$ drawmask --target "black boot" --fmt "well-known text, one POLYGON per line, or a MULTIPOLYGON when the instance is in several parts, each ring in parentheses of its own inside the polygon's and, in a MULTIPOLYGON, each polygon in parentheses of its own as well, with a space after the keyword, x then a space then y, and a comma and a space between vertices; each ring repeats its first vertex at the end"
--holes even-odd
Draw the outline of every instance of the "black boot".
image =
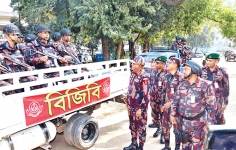
POLYGON ((160 143, 163 144, 165 143, 164 135, 163 131, 162 131, 160 139, 160 143))
POLYGON ((150 124, 149 123, 148 127, 153 128, 158 128, 158 124, 154 123, 150 124))
POLYGON ((132 142, 128 147, 124 147, 123 150, 135 150, 139 147, 138 146, 133 144, 132 142))
POLYGON ((160 124, 158 124, 158 127, 156 131, 153 135, 154 138, 158 137, 158 135, 162 130, 160 126, 160 124))
POLYGON ((170 142, 169 141, 165 141, 165 147, 161 150, 171 150, 170 145, 169 147, 170 142))
POLYGON ((175 150, 180 150, 180 144, 177 144, 176 142, 175 150))
POLYGON ((143 150, 143 144, 139 144, 139 146, 137 150, 143 150))

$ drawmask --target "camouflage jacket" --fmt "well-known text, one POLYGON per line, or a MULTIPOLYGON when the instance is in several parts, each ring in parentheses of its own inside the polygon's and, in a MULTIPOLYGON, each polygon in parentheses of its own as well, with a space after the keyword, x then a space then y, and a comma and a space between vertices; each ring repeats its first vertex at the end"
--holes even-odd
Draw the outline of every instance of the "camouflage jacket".
POLYGON ((168 72, 164 77, 162 80, 163 82, 161 94, 162 95, 164 96, 160 97, 162 106, 167 102, 169 102, 173 100, 174 97, 175 99, 177 88, 179 85, 183 80, 183 76, 181 72, 177 71, 173 76, 172 74, 168 72))
POLYGON ((183 45, 182 44, 177 42, 176 40, 172 45, 171 49, 174 50, 178 50, 176 49, 182 50, 183 45))
POLYGON ((178 86, 177 90, 176 95, 173 99, 173 102, 171 108, 171 116, 175 116, 177 112, 181 115, 187 117, 193 117, 206 110, 208 115, 207 117, 207 121, 213 124, 217 106, 216 104, 214 91, 210 81, 204 80, 199 77, 195 81, 191 86, 189 81, 185 80, 178 86))
POLYGON ((212 86, 213 86, 216 98, 223 98, 225 106, 226 105, 228 105, 229 87, 229 77, 227 72, 225 68, 217 66, 216 67, 212 72, 209 67, 203 67, 202 70, 202 75, 201 77, 206 80, 212 81, 212 86))
POLYGON ((156 70, 153 72, 154 73, 150 75, 150 81, 151 89, 152 99, 154 99, 159 103, 161 103, 161 98, 162 100, 165 95, 163 95, 162 90, 164 82, 162 80, 165 76, 167 72, 164 68, 163 71, 162 69, 159 73, 158 70, 156 70))
MULTIPOLYGON (((14 58, 14 60, 19 62, 26 63, 23 61, 25 61, 24 57, 24 53, 16 46, 13 48, 9 46, 11 45, 7 42, 6 42, 1 45, 0 46, 0 53, 6 56, 7 58, 7 54, 8 55, 13 58, 14 58)), ((28 70, 27 69, 22 67, 22 66, 16 64, 9 60, 5 58, 4 60, 3 60, 7 67, 8 66, 12 72, 20 72, 24 71, 24 69, 28 70)))
POLYGON ((129 84, 127 96, 128 109, 136 109, 134 110, 140 109, 145 110, 147 109, 150 98, 150 82, 148 77, 145 71, 141 70, 139 74, 135 73, 132 71, 131 72, 129 84))
POLYGON ((42 52, 48 53, 56 56, 60 56, 56 49, 52 43, 53 42, 49 41, 46 43, 42 41, 40 37, 37 37, 39 38, 35 40, 31 43, 33 44, 27 45, 30 46, 26 49, 26 53, 27 63, 32 64, 38 69, 51 68, 55 67, 59 67, 60 66, 57 66, 62 64, 56 59, 55 59, 48 57, 49 58, 47 62, 46 63, 42 62, 41 62, 39 58, 45 55, 38 54, 37 51, 42 52))

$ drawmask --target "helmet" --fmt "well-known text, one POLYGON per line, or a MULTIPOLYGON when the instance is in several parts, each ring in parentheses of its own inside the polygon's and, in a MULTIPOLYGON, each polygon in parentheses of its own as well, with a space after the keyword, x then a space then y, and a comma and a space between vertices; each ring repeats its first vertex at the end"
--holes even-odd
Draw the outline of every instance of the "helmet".
POLYGON ((183 64, 183 66, 187 66, 186 65, 191 67, 191 74, 198 74, 196 75, 201 76, 202 72, 202 67, 194 61, 191 60, 187 61, 187 62, 183 64))
POLYGON ((48 26, 44 25, 39 25, 36 29, 37 34, 38 33, 43 31, 47 31, 50 32, 50 28, 48 26))
POLYGON ((181 40, 181 36, 177 35, 176 38, 176 40, 181 40))
POLYGON ((186 42, 186 40, 187 39, 183 38, 182 37, 181 42, 186 42))
POLYGON ((37 36, 33 34, 27 34, 25 37, 24 41, 27 43, 29 43, 33 41, 37 38, 37 36))
POLYGON ((61 36, 60 32, 55 32, 52 37, 53 40, 56 41, 57 41, 61 39, 61 36))
POLYGON ((19 33, 18 38, 24 38, 24 37, 21 33, 20 35, 19 33))
POLYGON ((67 34, 72 35, 71 31, 67 29, 62 29, 61 34, 61 36, 63 36, 67 34))
POLYGON ((20 34, 20 30, 19 29, 16 25, 12 24, 8 24, 4 26, 3 30, 3 34, 20 34))

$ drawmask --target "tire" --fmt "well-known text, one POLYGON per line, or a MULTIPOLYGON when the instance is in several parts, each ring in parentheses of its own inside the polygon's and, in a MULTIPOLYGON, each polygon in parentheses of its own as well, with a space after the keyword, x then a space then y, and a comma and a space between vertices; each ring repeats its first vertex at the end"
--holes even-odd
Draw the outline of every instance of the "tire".
POLYGON ((226 57, 225 60, 228 61, 228 57, 226 57))
POLYGON ((98 138, 99 134, 99 129, 97 121, 92 117, 87 115, 84 115, 81 119, 77 119, 74 124, 72 128, 71 136, 73 137, 73 145, 78 148, 83 150, 84 149, 88 149, 94 145, 98 138))
POLYGON ((69 146, 74 146, 72 141, 73 141, 71 134, 72 132, 72 128, 74 124, 76 121, 76 120, 81 119, 81 117, 85 114, 77 113, 75 114, 74 115, 70 117, 65 125, 64 134, 64 138, 67 144, 71 145, 69 146))

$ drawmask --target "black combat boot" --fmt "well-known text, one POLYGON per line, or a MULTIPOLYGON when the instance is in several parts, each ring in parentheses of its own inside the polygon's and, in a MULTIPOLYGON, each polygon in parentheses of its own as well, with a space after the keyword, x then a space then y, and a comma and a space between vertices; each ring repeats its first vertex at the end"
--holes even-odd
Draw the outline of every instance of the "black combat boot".
POLYGON ((160 139, 160 143, 163 144, 165 143, 164 135, 163 131, 162 131, 160 139))
POLYGON ((169 147, 170 142, 166 140, 165 143, 165 147, 161 150, 171 150, 170 145, 169 147))
POLYGON ((133 144, 132 142, 128 147, 124 147, 123 150, 137 150, 138 146, 133 144))
POLYGON ((176 142, 175 150, 180 150, 180 144, 177 144, 176 142))
POLYGON ((158 125, 157 123, 158 126, 156 131, 153 135, 154 138, 158 137, 158 135, 162 130, 159 123, 158 125))
POLYGON ((158 128, 158 124, 154 123, 150 124, 149 123, 148 127, 153 128, 158 128))
POLYGON ((139 146, 137 150, 143 150, 143 146, 145 146, 143 144, 139 144, 139 146))

